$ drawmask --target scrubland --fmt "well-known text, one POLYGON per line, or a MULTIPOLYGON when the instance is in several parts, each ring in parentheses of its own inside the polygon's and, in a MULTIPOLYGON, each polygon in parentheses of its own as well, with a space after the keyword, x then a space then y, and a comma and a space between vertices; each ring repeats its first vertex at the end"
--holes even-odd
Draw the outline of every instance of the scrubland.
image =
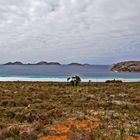
POLYGON ((140 83, 89 83, 81 83, 79 86, 75 87, 70 86, 65 83, 39 82, 1 82, 0 85, 0 140, 37 140, 35 139, 44 140, 140 140, 140 83))

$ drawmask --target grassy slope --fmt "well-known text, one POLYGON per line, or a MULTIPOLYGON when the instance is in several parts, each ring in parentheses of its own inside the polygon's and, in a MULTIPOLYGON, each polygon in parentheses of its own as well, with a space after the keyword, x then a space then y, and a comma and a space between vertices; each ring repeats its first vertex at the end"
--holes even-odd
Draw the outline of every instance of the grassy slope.
POLYGON ((80 140, 104 139, 108 140, 131 139, 140 139, 140 83, 109 84, 101 83, 92 83, 88 86, 84 83, 77 87, 66 86, 66 83, 50 83, 16 82, 4 82, 0 84, 0 140, 4 140, 8 137, 15 139, 31 139, 35 139, 39 138, 42 140, 50 140, 54 138, 64 140, 68 139, 73 140, 77 139, 80 140))

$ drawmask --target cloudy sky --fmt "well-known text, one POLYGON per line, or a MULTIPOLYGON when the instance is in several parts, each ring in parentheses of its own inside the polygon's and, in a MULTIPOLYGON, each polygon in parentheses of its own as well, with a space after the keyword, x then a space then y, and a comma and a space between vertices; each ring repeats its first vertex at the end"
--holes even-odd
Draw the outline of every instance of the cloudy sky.
POLYGON ((25 62, 35 62, 43 60, 48 61, 58 61, 62 63, 77 62, 83 63, 100 64, 109 64, 120 61, 125 60, 140 60, 140 0, 0 0, 0 63, 4 63, 8 61, 13 61, 17 60, 25 62))

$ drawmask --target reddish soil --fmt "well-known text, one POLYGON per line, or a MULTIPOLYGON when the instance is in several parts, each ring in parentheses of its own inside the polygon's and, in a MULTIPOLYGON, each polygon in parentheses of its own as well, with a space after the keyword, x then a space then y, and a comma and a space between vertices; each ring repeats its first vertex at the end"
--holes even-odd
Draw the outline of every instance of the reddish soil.
POLYGON ((94 121, 84 120, 76 120, 75 118, 71 118, 66 121, 62 122, 57 122, 51 126, 49 130, 55 132, 55 134, 51 136, 43 137, 42 137, 38 140, 69 140, 68 137, 68 135, 71 130, 71 129, 75 128, 81 130, 81 129, 84 130, 88 131, 89 130, 92 128, 94 128, 98 127, 99 123, 99 121, 98 120, 94 121))

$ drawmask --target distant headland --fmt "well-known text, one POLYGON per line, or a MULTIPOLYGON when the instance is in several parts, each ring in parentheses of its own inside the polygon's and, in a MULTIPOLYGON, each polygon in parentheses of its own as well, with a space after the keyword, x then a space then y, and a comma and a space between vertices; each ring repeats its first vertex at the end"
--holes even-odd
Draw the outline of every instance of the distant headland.
MULTIPOLYGON (((140 72, 140 61, 123 61, 125 62, 120 62, 112 65, 111 70, 111 71, 118 72, 140 72)), ((85 66, 93 66, 90 64, 86 64, 74 63, 76 62, 67 64, 62 64, 58 62, 50 62, 42 61, 35 63, 23 63, 19 61, 15 61, 17 62, 9 62, 2 65, 6 65, 10 66, 19 65, 29 65, 44 66, 78 66, 76 67, 85 66)))
POLYGON ((120 62, 116 64, 113 65, 111 69, 112 71, 119 72, 140 72, 140 61, 126 61, 124 62, 120 62))
MULTIPOLYGON (((26 64, 19 61, 15 61, 17 62, 9 62, 2 65, 42 65, 46 66, 44 65, 48 66, 52 65, 57 66, 61 66, 65 64, 61 64, 58 62, 51 62, 41 61, 37 63, 28 63, 26 64)), ((88 66, 91 64, 87 64, 73 63, 69 63, 71 64, 66 64, 64 65, 71 66, 88 66)))

